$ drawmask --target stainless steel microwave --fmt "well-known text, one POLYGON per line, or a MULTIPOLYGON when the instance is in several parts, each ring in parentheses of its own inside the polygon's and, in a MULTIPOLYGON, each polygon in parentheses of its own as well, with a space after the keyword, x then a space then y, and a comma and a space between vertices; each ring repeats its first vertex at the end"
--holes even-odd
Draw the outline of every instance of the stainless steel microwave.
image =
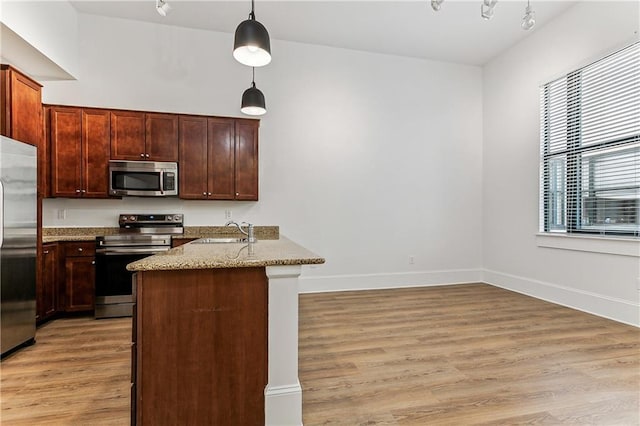
POLYGON ((109 194, 116 196, 152 196, 157 197, 178 196, 178 164, 173 162, 129 161, 119 161, 111 160, 109 163, 109 194))

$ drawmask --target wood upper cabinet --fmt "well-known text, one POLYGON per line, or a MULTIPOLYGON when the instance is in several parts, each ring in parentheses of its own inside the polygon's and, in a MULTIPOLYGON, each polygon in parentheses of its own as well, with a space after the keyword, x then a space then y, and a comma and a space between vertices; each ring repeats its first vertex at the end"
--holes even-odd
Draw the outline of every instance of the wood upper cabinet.
POLYGON ((154 113, 145 113, 145 120, 146 129, 145 140, 145 159, 153 161, 163 161, 174 162, 178 161, 178 136, 179 120, 177 115, 154 113))
POLYGON ((235 138, 235 120, 222 118, 208 118, 208 163, 209 169, 208 180, 208 184, 211 194, 210 198, 222 200, 233 200, 235 197, 234 176, 235 138))
POLYGON ((180 197, 184 199, 240 200, 258 200, 258 121, 228 118, 184 117, 180 117, 180 135, 179 139, 180 153, 180 197))
POLYGON ((207 182, 207 117, 180 116, 179 121, 179 197, 185 199, 206 199, 208 191, 207 182))
POLYGON ((111 153, 110 158, 114 160, 145 160, 145 115, 143 112, 123 111, 111 111, 111 153))
POLYGON ((71 197, 108 198, 108 165, 110 150, 110 116, 109 111, 89 108, 67 107, 49 107, 50 118, 49 129, 51 149, 51 195, 55 197, 71 197))
POLYGON ((130 111, 111 111, 111 159, 117 160, 169 161, 174 162, 178 160, 178 116, 171 114, 149 113, 130 111))
POLYGON ((42 116, 41 85, 14 68, 3 64, 0 68, 0 134, 33 145, 40 147, 43 135, 42 116))
POLYGON ((41 272, 36 289, 36 320, 39 322, 46 320, 58 312, 58 294, 59 293, 58 266, 59 257, 58 250, 58 244, 54 243, 43 244, 42 251, 42 256, 40 260, 40 268, 41 272))
POLYGON ((235 200, 247 200, 258 201, 258 132, 259 122, 254 120, 245 120, 237 119, 235 127, 235 200))

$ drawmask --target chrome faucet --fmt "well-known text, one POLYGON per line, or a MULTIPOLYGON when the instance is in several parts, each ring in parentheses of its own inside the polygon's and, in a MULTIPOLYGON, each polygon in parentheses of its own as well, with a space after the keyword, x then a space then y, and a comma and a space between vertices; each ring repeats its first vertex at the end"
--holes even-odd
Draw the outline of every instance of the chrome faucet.
POLYGON ((242 222, 241 225, 234 221, 229 221, 224 225, 227 226, 235 226, 238 230, 238 231, 247 236, 247 242, 251 243, 255 243, 256 239, 254 235, 254 225, 250 223, 246 222, 242 222), (247 231, 246 231, 242 228, 242 224, 247 226, 247 231))

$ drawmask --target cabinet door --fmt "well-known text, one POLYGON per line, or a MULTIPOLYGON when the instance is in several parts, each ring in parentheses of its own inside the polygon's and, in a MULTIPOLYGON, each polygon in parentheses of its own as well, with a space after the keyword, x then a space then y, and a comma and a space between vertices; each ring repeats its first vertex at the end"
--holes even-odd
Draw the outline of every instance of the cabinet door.
POLYGON ((94 310, 95 286, 95 258, 92 256, 73 256, 66 258, 65 263, 66 285, 66 305, 65 310, 68 312, 94 310))
POLYGON ((258 130, 259 122, 254 120, 236 120, 235 135, 235 200, 247 200, 258 201, 258 130))
POLYGON ((146 113, 145 123, 146 125, 146 133, 145 144, 146 148, 145 155, 145 159, 153 161, 167 161, 174 162, 178 161, 178 132, 179 124, 177 115, 170 114, 146 113))
POLYGON ((43 133, 42 118, 41 87, 38 83, 9 66, 3 65, 2 70, 2 134, 17 140, 40 147, 43 133))
POLYGON ((82 109, 82 163, 83 167, 82 188, 82 193, 84 197, 95 198, 108 198, 108 163, 110 155, 110 112, 106 110, 92 109, 82 109))
POLYGON ((207 199, 207 119, 203 117, 197 117, 181 116, 179 120, 179 155, 180 160, 179 167, 179 197, 185 199, 207 199))
POLYGON ((80 108, 66 107, 51 107, 50 112, 51 168, 51 189, 53 197, 80 197, 82 187, 81 177, 82 173, 81 160, 81 130, 82 116, 80 108))
POLYGON ((234 145, 235 123, 233 119, 219 118, 208 118, 208 190, 211 194, 208 198, 222 200, 233 200, 235 195, 234 186, 234 145))
POLYGON ((123 111, 111 111, 111 159, 116 160, 145 160, 145 115, 143 112, 123 111))
POLYGON ((58 296, 58 276, 57 271, 58 257, 57 244, 45 244, 42 249, 41 272, 37 290, 37 298, 36 302, 37 308, 37 320, 42 321, 56 313, 58 308, 57 300, 58 296))

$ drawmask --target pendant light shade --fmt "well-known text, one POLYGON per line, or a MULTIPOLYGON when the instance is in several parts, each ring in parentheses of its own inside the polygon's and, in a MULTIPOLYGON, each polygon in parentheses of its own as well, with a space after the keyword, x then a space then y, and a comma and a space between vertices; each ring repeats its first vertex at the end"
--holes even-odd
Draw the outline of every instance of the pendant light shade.
POLYGON ((256 88, 255 81, 255 75, 252 81, 251 87, 244 91, 242 97, 241 108, 241 112, 248 115, 252 115, 256 116, 265 114, 266 112, 265 99, 264 95, 260 90, 256 88))
POLYGON ((252 8, 248 19, 240 23, 235 32, 233 57, 241 63, 248 66, 257 67, 267 65, 271 60, 270 40, 269 35, 265 27, 255 19, 254 8, 254 2, 252 1, 252 8))

